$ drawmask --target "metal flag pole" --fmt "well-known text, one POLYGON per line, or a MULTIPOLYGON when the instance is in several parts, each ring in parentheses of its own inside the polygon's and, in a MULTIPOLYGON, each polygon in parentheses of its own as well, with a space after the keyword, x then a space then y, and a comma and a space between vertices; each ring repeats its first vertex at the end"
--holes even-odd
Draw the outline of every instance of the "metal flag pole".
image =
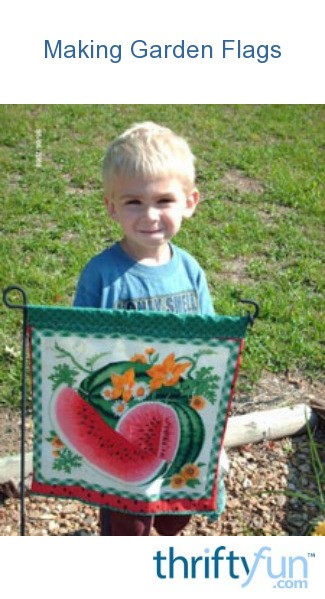
POLYGON ((251 326, 253 325, 256 318, 258 318, 260 310, 258 303, 254 301, 253 300, 240 298, 239 301, 240 303, 247 304, 253 306, 255 310, 253 314, 249 311, 247 313, 247 317, 249 318, 249 322, 251 326))
POLYGON ((20 309, 23 313, 22 338, 22 359, 21 382, 21 425, 20 448, 20 535, 25 537, 25 435, 26 413, 26 373, 27 351, 27 312, 28 306, 26 293, 21 287, 13 285, 4 289, 3 294, 3 300, 6 306, 11 309, 20 309), (10 301, 9 296, 13 291, 22 295, 22 304, 16 304, 10 301))

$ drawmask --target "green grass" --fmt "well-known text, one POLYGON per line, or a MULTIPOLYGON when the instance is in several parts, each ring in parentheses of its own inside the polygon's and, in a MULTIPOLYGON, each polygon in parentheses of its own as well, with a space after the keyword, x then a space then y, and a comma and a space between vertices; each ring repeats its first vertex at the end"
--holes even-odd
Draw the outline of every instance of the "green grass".
MULTIPOLYGON (((252 298, 260 303, 261 317, 249 333, 241 371, 241 384, 254 385, 264 369, 279 372, 299 369, 305 377, 322 377, 323 362, 322 317, 324 302, 323 260, 324 256, 324 158, 324 109, 317 105, 116 105, 51 105, 47 106, 1 105, 0 110, 0 168, 1 218, 0 275, 1 289, 13 283, 24 286, 31 304, 70 304, 80 270, 91 256, 119 237, 119 230, 106 216, 102 200, 101 162, 107 143, 134 122, 153 120, 170 127, 188 139, 197 158, 198 185, 203 199, 194 217, 186 222, 175 241, 197 257, 206 272, 217 312, 227 314, 243 313, 238 297, 252 298), (42 147, 42 164, 36 168, 36 131, 41 129, 42 147)), ((0 404, 17 405, 19 400, 21 313, 1 306, 0 359, 0 404)))

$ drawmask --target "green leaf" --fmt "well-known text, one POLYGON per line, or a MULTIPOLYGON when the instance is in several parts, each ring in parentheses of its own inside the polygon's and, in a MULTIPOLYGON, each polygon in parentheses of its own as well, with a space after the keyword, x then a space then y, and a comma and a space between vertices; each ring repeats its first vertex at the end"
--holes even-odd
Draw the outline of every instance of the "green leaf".
POLYGON ((86 365, 88 369, 93 370, 93 368, 96 362, 103 357, 107 355, 111 354, 111 352, 102 352, 94 354, 91 358, 87 358, 86 365))
POLYGON ((165 479, 164 480, 162 484, 162 486, 169 486, 171 481, 171 478, 169 477, 165 479))
POLYGON ((54 366, 52 374, 48 377, 52 382, 52 391, 56 390, 62 383, 66 384, 68 386, 73 387, 74 383, 76 382, 76 378, 78 374, 77 370, 72 368, 67 364, 60 364, 54 366))
POLYGON ((200 483, 199 479, 194 479, 194 478, 192 479, 188 479, 186 483, 186 485, 192 488, 193 488, 199 485, 200 483))
POLYGON ((186 394, 189 398, 196 395, 204 396, 210 403, 214 404, 217 398, 216 393, 219 387, 220 376, 213 374, 213 367, 202 367, 195 372, 195 377, 189 377, 182 382, 181 385, 182 393, 186 394))
POLYGON ((70 449, 66 448, 60 451, 60 455, 54 460, 53 465, 53 470, 63 471, 69 474, 73 468, 79 468, 82 464, 82 457, 72 453, 70 449))

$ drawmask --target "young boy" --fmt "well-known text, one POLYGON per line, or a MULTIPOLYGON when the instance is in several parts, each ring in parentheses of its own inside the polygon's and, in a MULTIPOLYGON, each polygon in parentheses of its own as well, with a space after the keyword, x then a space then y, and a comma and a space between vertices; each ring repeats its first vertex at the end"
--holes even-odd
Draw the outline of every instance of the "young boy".
MULTIPOLYGON (((132 127, 114 141, 108 148, 103 164, 104 200, 109 215, 120 224, 123 232, 122 239, 90 260, 82 272, 78 285, 74 302, 75 306, 122 309, 147 310, 213 314, 214 310, 204 273, 194 258, 170 242, 180 229, 183 220, 192 216, 199 201, 199 193, 195 185, 194 157, 186 141, 167 128, 148 122, 132 127)), ((189 515, 136 516, 101 508, 100 518, 101 535, 122 535, 149 536, 152 525, 160 535, 177 535, 191 519, 189 515)))

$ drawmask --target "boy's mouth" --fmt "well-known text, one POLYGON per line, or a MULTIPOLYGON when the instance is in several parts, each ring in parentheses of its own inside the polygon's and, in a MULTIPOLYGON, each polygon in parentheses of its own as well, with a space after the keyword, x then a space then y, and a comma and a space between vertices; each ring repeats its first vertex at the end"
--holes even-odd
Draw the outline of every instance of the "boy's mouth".
POLYGON ((153 230, 140 230, 139 232, 142 234, 152 235, 161 233, 164 231, 161 229, 157 229, 153 230))

